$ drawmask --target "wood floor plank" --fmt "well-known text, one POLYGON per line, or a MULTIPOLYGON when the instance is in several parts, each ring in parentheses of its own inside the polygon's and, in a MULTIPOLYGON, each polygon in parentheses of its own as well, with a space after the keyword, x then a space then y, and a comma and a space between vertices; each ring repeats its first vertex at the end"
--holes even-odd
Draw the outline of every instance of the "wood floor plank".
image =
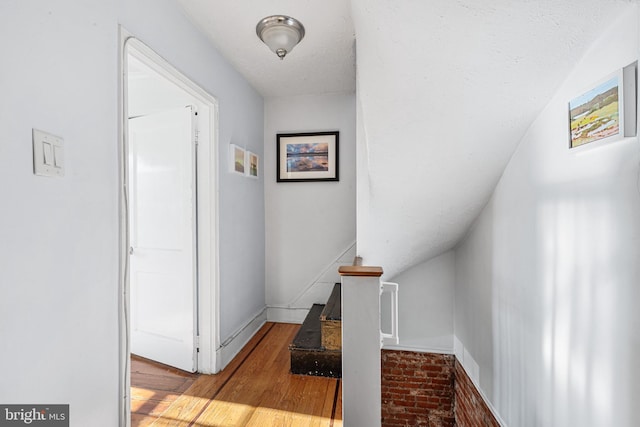
POLYGON ((173 402, 173 400, 156 400, 136 401, 132 400, 131 405, 131 410, 140 415, 146 415, 158 417, 162 415, 170 406, 173 402))
POLYGON ((152 416, 140 414, 132 413, 131 418, 131 425, 134 427, 148 427, 152 425, 158 418, 157 416, 152 416))
POLYGON ((159 390, 154 390, 143 388, 131 387, 131 398, 132 404, 135 400, 136 402, 155 401, 174 401, 184 393, 180 391, 174 392, 159 390))
POLYGON ((132 376, 132 384, 136 384, 136 388, 173 392, 182 393, 192 385, 193 379, 188 378, 164 376, 160 376, 145 374, 132 376))
POLYGON ((273 324, 265 324, 252 338, 224 370, 215 375, 201 375, 185 393, 177 399, 165 412, 162 417, 156 421, 154 427, 183 426, 189 426, 200 414, 207 406, 229 379, 234 372, 240 367, 246 357, 252 352, 255 347, 266 335, 273 326, 273 324))
POLYGON ((332 418, 331 417, 335 410, 334 407, 335 404, 336 390, 339 386, 340 381, 336 379, 330 384, 324 397, 324 401, 322 402, 323 406, 323 415, 328 418, 332 418))
POLYGON ((274 393, 273 388, 279 388, 278 384, 288 376, 288 367, 286 359, 287 351, 283 349, 282 343, 289 343, 295 334, 297 325, 289 325, 279 324, 270 331, 268 340, 260 342, 238 371, 230 380, 228 385, 222 389, 216 398, 196 421, 201 424, 208 425, 236 426, 242 426, 247 425, 256 408, 260 407, 266 393, 278 395, 279 390, 274 393))
POLYGON ((150 425, 158 419, 184 391, 190 387, 199 375, 182 371, 165 365, 132 355, 131 360, 131 396, 130 400, 131 408, 131 427, 145 427, 150 425))
POLYGON ((333 427, 343 427, 342 416, 342 380, 339 382, 337 398, 335 405, 335 409, 333 417, 333 427))
MULTIPOLYGON (((195 427, 342 427, 341 420, 331 418, 332 414, 341 419, 341 414, 335 405, 336 389, 340 387, 340 381, 332 378, 308 377, 289 374, 290 358, 288 347, 300 325, 267 323, 250 341, 230 364, 218 375, 199 375, 184 393, 172 401, 168 408, 153 422, 152 427, 168 426, 195 427)), ((163 397, 159 394, 150 398, 162 401, 163 397)), ((141 368, 140 374, 150 374, 145 368, 141 368)), ((137 424, 142 427, 149 424, 137 424)))

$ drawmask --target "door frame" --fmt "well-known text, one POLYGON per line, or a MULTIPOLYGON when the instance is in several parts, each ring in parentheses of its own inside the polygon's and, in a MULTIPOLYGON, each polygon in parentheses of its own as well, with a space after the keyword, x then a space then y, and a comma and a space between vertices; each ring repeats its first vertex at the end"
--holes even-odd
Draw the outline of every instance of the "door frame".
POLYGON ((197 211, 197 276, 198 298, 197 302, 198 332, 198 372, 210 374, 219 371, 216 354, 220 342, 219 321, 219 230, 217 162, 218 156, 218 102, 215 98, 179 71, 135 36, 120 26, 119 31, 119 149, 119 271, 119 340, 120 366, 119 370, 120 384, 120 427, 130 426, 130 352, 129 333, 130 329, 129 310, 129 238, 127 182, 128 120, 127 60, 129 53, 193 98, 198 109, 199 130, 196 161, 197 211))

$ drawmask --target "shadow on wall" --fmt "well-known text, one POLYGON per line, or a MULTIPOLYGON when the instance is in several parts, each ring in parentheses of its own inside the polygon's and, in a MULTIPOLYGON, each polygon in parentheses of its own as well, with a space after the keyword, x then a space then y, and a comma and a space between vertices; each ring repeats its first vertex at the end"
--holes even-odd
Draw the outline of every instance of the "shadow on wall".
POLYGON ((633 358, 638 345, 638 329, 631 329, 632 322, 639 322, 632 306, 637 299, 638 229, 637 222, 638 200, 629 200, 629 190, 611 181, 607 182, 594 180, 554 186, 527 196, 529 200, 515 208, 500 207, 500 211, 509 213, 511 217, 492 217, 493 260, 492 287, 493 339, 493 403, 509 425, 530 425, 550 427, 583 426, 632 426, 630 396, 636 395, 640 370, 633 358))

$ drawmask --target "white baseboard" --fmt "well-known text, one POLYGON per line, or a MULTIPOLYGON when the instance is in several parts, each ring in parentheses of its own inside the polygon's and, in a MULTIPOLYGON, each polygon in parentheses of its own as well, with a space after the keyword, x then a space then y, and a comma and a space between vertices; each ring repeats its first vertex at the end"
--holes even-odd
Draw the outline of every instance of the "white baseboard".
POLYGON ((435 336, 419 338, 412 338, 408 339, 401 336, 398 344, 389 345, 385 345, 383 349, 403 351, 408 351, 422 353, 449 354, 453 354, 455 349, 454 344, 454 337, 452 333, 447 335, 435 336))
POLYGON ((267 321, 267 312, 266 308, 263 308, 248 322, 244 326, 240 328, 216 350, 217 372, 225 368, 267 321))
POLYGON ((271 306, 267 308, 267 321, 273 322, 284 323, 292 323, 301 324, 304 320, 311 308, 303 308, 285 307, 271 306))
POLYGON ((386 345, 381 348, 384 350, 389 350, 404 351, 420 353, 424 353, 443 354, 450 355, 454 354, 452 349, 448 348, 423 347, 415 347, 408 345, 404 345, 400 344, 398 345, 386 345))

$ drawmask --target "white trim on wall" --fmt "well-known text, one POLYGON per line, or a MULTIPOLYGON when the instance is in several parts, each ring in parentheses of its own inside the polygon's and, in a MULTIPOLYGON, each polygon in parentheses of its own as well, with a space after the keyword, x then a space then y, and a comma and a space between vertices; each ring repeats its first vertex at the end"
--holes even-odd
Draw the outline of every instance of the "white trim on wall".
POLYGON ((267 308, 267 317, 268 321, 283 323, 296 323, 301 324, 304 320, 310 309, 313 304, 324 304, 329 297, 336 283, 340 283, 341 280, 338 271, 339 267, 346 265, 351 265, 356 254, 356 241, 352 241, 347 248, 341 251, 339 255, 315 276, 299 294, 286 305, 269 305, 267 308))
POLYGON ((387 345, 383 346, 383 350, 404 351, 420 353, 446 354, 454 354, 454 351, 450 348, 435 347, 417 346, 413 346, 400 344, 398 345, 387 345))
POLYGON ((244 325, 231 335, 216 351, 216 360, 218 364, 218 371, 227 366, 249 341, 267 321, 267 310, 266 306, 253 316, 251 320, 244 325))
POLYGON ((272 322, 285 323, 292 323, 301 324, 304 320, 309 312, 311 307, 305 308, 299 308, 280 306, 268 306, 267 309, 267 317, 268 321, 272 322))
POLYGON ((310 281, 308 285, 289 303, 289 307, 294 306, 315 286, 319 283, 330 283, 332 284, 340 282, 340 276, 338 272, 339 267, 346 265, 352 265, 356 252, 356 243, 355 239, 347 248, 340 252, 340 255, 337 257, 322 270, 314 279, 310 281))

